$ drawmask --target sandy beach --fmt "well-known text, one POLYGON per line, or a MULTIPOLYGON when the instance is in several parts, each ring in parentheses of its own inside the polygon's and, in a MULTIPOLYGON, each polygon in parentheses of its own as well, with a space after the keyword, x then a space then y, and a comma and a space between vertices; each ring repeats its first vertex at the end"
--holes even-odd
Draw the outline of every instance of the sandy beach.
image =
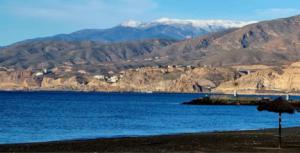
POLYGON ((197 152, 201 153, 212 152, 220 153, 243 152, 254 152, 287 153, 300 153, 300 128, 288 128, 283 130, 283 149, 277 149, 277 130, 273 129, 252 131, 224 132, 189 134, 171 135, 147 137, 125 138, 98 139, 92 140, 65 141, 57 142, 38 143, 26 144, 0 145, 0 152, 197 152))

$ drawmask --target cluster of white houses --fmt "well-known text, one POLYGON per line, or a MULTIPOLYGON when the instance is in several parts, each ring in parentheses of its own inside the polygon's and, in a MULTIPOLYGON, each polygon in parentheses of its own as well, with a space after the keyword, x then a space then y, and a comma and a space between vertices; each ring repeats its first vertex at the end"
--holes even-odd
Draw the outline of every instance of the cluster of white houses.
POLYGON ((37 77, 40 77, 50 73, 52 72, 47 69, 42 69, 42 71, 39 71, 34 74, 36 78, 37 77))
MULTIPOLYGON (((125 72, 126 71, 122 71, 117 74, 116 75, 113 71, 109 71, 108 74, 109 75, 94 75, 93 78, 99 80, 106 81, 108 83, 116 83, 124 76, 125 72)), ((170 65, 166 66, 158 66, 142 68, 133 69, 129 69, 129 71, 138 71, 148 68, 159 69, 163 68, 164 69, 173 69, 180 68, 193 69, 196 67, 192 66, 188 66, 174 65, 170 65)))
POLYGON ((121 76, 115 76, 117 75, 111 76, 97 75, 96 75, 92 78, 99 80, 103 80, 109 83, 115 83, 119 81, 120 77, 121 76))
POLYGON ((115 73, 111 71, 110 70, 109 75, 105 76, 106 75, 94 75, 93 78, 99 80, 106 81, 108 83, 116 83, 124 76, 125 72, 123 71, 122 71, 117 75, 113 74, 115 73))
MULTIPOLYGON (((108 75, 94 75, 93 78, 99 80, 106 81, 108 83, 114 83, 118 82, 120 78, 122 78, 125 72, 123 71, 116 75, 113 71, 108 72, 108 75)), ((49 74, 53 74, 57 71, 57 67, 55 70, 51 70, 45 69, 32 71, 35 73, 33 73, 34 77, 40 78, 45 76, 49 74)), ((84 70, 78 70, 76 75, 87 76, 89 73, 84 70)), ((69 71, 63 71, 66 72, 71 72, 69 71)))
MULTIPOLYGON (((124 76, 125 72, 126 71, 122 71, 117 74, 115 72, 111 71, 110 71, 105 75, 101 74, 95 75, 92 77, 95 79, 107 82, 108 83, 116 83, 124 76)), ((163 66, 158 66, 148 67, 133 69, 129 69, 129 71, 138 71, 149 68, 156 69, 162 69, 162 72, 169 72, 173 70, 179 69, 183 70, 194 69, 197 67, 195 66, 189 65, 185 66, 181 65, 165 65, 163 66)), ((56 68, 52 70, 45 69, 45 68, 41 70, 35 72, 34 75, 36 77, 42 77, 48 74, 54 73, 58 71, 62 72, 71 72, 72 67, 70 66, 63 66, 65 67, 56 68)), ((239 76, 240 77, 244 75, 249 75, 247 74, 253 73, 253 70, 239 69, 237 69, 239 76)), ((87 74, 89 73, 84 70, 79 70, 78 69, 77 74, 82 75, 89 75, 87 74)), ((206 66, 204 67, 208 67, 210 66, 206 66)))

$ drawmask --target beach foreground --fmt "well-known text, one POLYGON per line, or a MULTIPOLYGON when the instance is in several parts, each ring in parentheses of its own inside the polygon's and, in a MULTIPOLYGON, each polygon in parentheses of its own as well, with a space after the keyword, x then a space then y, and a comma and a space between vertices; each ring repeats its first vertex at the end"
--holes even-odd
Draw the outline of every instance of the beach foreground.
POLYGON ((277 149, 277 130, 273 129, 253 131, 224 132, 189 134, 158 136, 148 137, 126 138, 98 139, 92 140, 67 141, 42 143, 25 144, 5 145, 0 145, 0 152, 219 152, 267 152, 278 153, 276 152, 289 153, 300 153, 300 127, 298 128, 288 128, 283 130, 283 149, 277 149))

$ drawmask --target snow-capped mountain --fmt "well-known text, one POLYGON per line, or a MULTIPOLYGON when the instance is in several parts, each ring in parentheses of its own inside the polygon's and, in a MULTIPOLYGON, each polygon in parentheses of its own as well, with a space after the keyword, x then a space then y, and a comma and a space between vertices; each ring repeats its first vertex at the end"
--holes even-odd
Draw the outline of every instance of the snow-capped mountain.
POLYGON ((193 38, 215 32, 219 32, 227 29, 234 28, 238 28, 255 22, 251 21, 247 22, 238 21, 224 20, 184 20, 174 19, 162 18, 148 23, 131 20, 125 22, 115 27, 108 29, 88 29, 82 30, 69 34, 62 34, 51 37, 43 38, 41 39, 54 40, 58 40, 79 41, 86 40, 108 42, 113 42, 132 41, 150 39, 162 39, 181 40, 193 38))
POLYGON ((176 19, 162 18, 148 23, 144 23, 139 21, 131 20, 125 22, 120 25, 125 27, 140 28, 148 28, 159 25, 182 26, 181 27, 187 26, 191 26, 195 28, 201 28, 206 30, 210 30, 212 28, 239 28, 249 24, 256 23, 256 21, 243 21, 223 20, 186 20, 176 19))

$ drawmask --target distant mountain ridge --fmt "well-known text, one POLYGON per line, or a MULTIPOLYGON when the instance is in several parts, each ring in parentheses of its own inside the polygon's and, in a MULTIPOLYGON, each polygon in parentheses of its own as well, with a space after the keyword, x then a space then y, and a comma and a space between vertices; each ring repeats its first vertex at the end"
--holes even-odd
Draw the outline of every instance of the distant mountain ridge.
POLYGON ((99 41, 109 43, 116 42, 133 41, 151 39, 162 39, 181 40, 199 37, 213 32, 217 32, 232 28, 238 28, 248 24, 255 23, 252 21, 247 22, 224 20, 184 20, 163 18, 162 19, 156 20, 152 22, 144 23, 137 21, 127 21, 115 27, 108 29, 86 29, 71 33, 72 34, 61 34, 49 37, 34 39, 32 40, 49 40, 80 41, 99 41))
POLYGON ((182 63, 199 64, 203 65, 220 66, 234 65, 257 64, 277 65, 284 63, 289 63, 300 60, 300 16, 294 16, 292 17, 273 20, 260 22, 244 26, 245 27, 229 30, 226 32, 217 33, 210 35, 208 35, 191 40, 179 42, 166 47, 156 53, 154 52, 152 56, 162 55, 169 55, 169 62, 176 61, 182 63))
MULTIPOLYGON (((175 42, 171 40, 164 40, 154 39, 152 40, 148 40, 127 42, 111 43, 106 43, 91 41, 59 41, 55 40, 31 41, 24 42, 9 46, 0 50, 0 66, 21 70, 28 69, 40 69, 43 67, 52 68, 66 65, 74 67, 74 70, 79 69, 83 69, 92 72, 98 72, 104 70, 122 69, 127 66, 123 63, 127 61, 135 62, 134 59, 138 58, 142 58, 147 54, 149 54, 155 50, 157 50, 170 45, 175 42)), ((139 65, 143 63, 138 63, 139 65)))
MULTIPOLYGON (((110 33, 106 33, 107 38, 110 38, 113 43, 108 43, 86 39, 73 41, 64 39, 57 39, 58 35, 55 39, 41 39, 38 41, 32 41, 19 43, 0 49, 0 66, 5 67, 19 69, 26 69, 41 68, 41 63, 50 67, 57 67, 66 64, 75 68, 74 70, 84 69, 90 72, 98 72, 104 70, 118 70, 150 66, 173 65, 184 65, 217 66, 248 65, 255 64, 280 65, 289 63, 300 60, 300 16, 293 16, 293 17, 255 23, 238 28, 231 28, 208 34, 197 38, 177 41, 171 38, 161 39, 151 39, 135 41, 127 38, 137 38, 135 34, 140 34, 140 39, 145 38, 140 32, 139 28, 133 28, 127 26, 142 26, 134 22, 111 29, 110 33), (128 30, 128 35, 122 35, 125 30, 128 30), (120 33, 116 33, 116 29, 119 29, 120 33), (126 42, 118 42, 117 40, 123 40, 126 42)), ((176 27, 163 24, 151 27, 151 31, 155 31, 162 33, 167 29, 177 28, 176 27)), ((93 29, 92 31, 82 31, 74 33, 82 36, 82 33, 94 33, 93 29)), ((141 28, 143 32, 146 29, 141 28)), ((99 30, 100 33, 104 31, 99 30)))

